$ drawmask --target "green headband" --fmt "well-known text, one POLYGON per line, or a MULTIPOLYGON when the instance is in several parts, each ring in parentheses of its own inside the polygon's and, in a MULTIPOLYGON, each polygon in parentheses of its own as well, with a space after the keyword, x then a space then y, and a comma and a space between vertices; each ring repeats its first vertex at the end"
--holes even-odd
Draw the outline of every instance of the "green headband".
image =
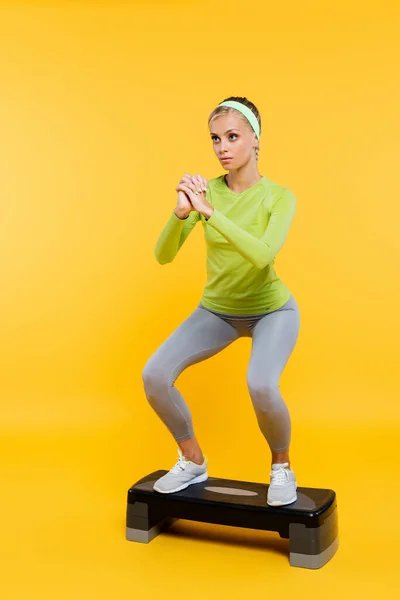
POLYGON ((247 119, 255 132, 258 139, 260 138, 260 128, 259 123, 254 113, 245 105, 241 103, 236 101, 229 100, 221 103, 217 106, 227 106, 235 109, 242 113, 247 119))

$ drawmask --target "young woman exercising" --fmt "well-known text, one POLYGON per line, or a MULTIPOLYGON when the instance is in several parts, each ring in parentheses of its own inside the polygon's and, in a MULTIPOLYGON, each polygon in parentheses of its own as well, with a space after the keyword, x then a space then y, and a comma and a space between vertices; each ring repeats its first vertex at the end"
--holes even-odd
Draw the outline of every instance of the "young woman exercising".
POLYGON ((259 427, 269 446, 272 457, 267 503, 274 506, 289 504, 297 499, 295 474, 290 467, 289 450, 291 431, 290 415, 279 389, 280 376, 294 348, 299 332, 299 309, 292 294, 275 272, 274 261, 287 236, 296 208, 296 199, 292 192, 259 174, 257 166, 261 121, 257 108, 246 97, 230 97, 218 105, 210 115, 208 121, 214 152, 228 173, 209 180, 200 175, 184 175, 176 188, 178 193, 177 204, 157 241, 154 254, 161 265, 171 262, 198 221, 202 222, 207 250, 207 282, 198 306, 164 342, 145 364, 142 375, 147 400, 171 433, 178 445, 179 459, 171 470, 154 483, 154 490, 163 493, 172 493, 206 480, 208 461, 195 437, 190 409, 174 383, 183 370, 214 355, 242 336, 252 337, 252 350, 247 372, 247 384, 259 427))

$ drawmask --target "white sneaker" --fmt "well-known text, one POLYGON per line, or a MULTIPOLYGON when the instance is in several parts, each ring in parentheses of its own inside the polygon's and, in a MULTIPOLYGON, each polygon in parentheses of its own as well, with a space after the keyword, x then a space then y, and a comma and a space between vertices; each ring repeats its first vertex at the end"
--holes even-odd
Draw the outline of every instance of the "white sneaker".
POLYGON ((297 486, 295 474, 292 469, 289 469, 289 462, 279 463, 272 464, 272 470, 270 473, 271 481, 268 489, 267 500, 267 504, 273 506, 277 506, 289 504, 295 502, 297 499, 297 491, 296 493, 297 486))
POLYGON ((206 456, 204 454, 204 460, 202 465, 197 464, 185 458, 182 453, 179 447, 178 448, 179 459, 171 470, 156 481, 153 486, 153 490, 163 493, 173 493, 184 489, 190 485, 202 482, 208 479, 207 467, 208 461, 206 456))

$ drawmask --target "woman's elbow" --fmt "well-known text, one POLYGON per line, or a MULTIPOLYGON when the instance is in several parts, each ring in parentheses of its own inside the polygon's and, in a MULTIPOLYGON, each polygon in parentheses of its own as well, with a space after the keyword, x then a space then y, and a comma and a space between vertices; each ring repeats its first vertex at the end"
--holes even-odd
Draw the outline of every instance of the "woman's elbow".
POLYGON ((167 257, 159 253, 155 252, 155 257, 158 263, 161 265, 167 264, 172 262, 173 258, 174 257, 167 257))

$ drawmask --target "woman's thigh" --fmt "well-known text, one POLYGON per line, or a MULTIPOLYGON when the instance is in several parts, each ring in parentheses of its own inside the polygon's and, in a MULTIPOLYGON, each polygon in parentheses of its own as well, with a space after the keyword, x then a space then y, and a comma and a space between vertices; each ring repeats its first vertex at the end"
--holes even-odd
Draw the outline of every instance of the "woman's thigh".
POLYGON ((247 375, 248 383, 254 387, 274 385, 278 384, 282 372, 294 348, 298 337, 300 325, 300 315, 297 303, 293 296, 282 308, 267 314, 258 321, 252 332, 252 348, 247 375))
POLYGON ((172 385, 181 372, 190 365, 200 362, 210 357, 226 347, 238 338, 239 334, 235 328, 219 317, 201 308, 196 308, 188 318, 184 320, 158 348, 146 363, 141 376, 145 382, 147 378, 168 379, 168 385, 172 385))

